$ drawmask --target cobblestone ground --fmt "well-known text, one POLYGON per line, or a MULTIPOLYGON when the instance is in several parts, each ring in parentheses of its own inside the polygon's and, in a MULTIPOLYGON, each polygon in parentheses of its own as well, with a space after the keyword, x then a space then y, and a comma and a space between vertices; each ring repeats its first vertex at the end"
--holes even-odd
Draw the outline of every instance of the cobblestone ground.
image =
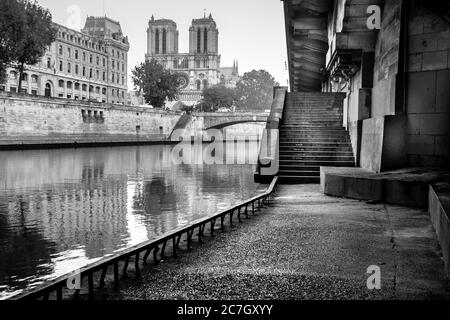
POLYGON ((217 232, 215 238, 207 238, 205 244, 198 244, 189 252, 180 252, 179 258, 170 258, 157 265, 144 269, 140 278, 133 278, 121 283, 121 291, 104 293, 102 298, 107 299, 441 299, 450 297, 439 248, 426 211, 380 204, 369 204, 358 201, 324 196, 317 185, 278 186, 277 197, 271 206, 262 210, 259 214, 224 232, 217 232), (372 265, 381 267, 381 290, 371 291, 367 289, 367 268, 372 265))

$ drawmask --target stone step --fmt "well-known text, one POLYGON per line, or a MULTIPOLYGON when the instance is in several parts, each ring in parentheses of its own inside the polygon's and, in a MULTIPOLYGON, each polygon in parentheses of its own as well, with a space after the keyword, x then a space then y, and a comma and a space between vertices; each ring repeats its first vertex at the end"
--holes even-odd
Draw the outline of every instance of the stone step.
POLYGON ((310 176, 312 177, 305 176, 301 177, 297 176, 280 175, 279 178, 278 182, 282 184, 316 184, 320 183, 320 175, 319 177, 315 176, 310 176))
POLYGON ((286 171, 301 171, 320 172, 320 167, 319 165, 315 166, 310 166, 304 165, 301 163, 294 165, 281 165, 279 166, 279 170, 286 171))
POLYGON ((320 161, 314 160, 305 160, 300 162, 291 160, 279 159, 280 167, 291 166, 299 166, 300 164, 304 166, 310 167, 315 166, 325 166, 344 167, 354 167, 356 162, 352 161, 334 161, 324 160, 320 161))
POLYGON ((321 133, 338 134, 343 133, 347 134, 347 132, 344 128, 340 127, 320 127, 314 126, 310 127, 296 126, 287 127, 283 126, 282 129, 287 129, 282 131, 283 134, 294 133, 306 133, 310 132, 315 133, 321 133))
POLYGON ((281 160, 287 160, 295 162, 312 161, 330 161, 330 162, 334 161, 353 162, 354 160, 353 156, 341 156, 337 155, 327 156, 305 155, 285 155, 281 156, 281 154, 279 158, 281 160))
POLYGON ((280 169, 278 173, 279 176, 310 176, 308 177, 316 176, 320 176, 320 169, 312 171, 294 170, 292 170, 280 169))
POLYGON ((279 153, 280 157, 293 156, 322 156, 337 157, 335 156, 353 158, 353 152, 346 152, 328 151, 306 150, 299 151, 289 150, 281 150, 281 148, 279 153))
POLYGON ((300 139, 294 138, 290 138, 282 137, 284 138, 280 138, 279 143, 280 141, 280 146, 282 145, 287 146, 284 144, 293 143, 301 144, 304 146, 309 146, 310 144, 321 145, 337 145, 341 146, 343 145, 350 146, 350 141, 348 137, 328 138, 319 138, 315 139, 311 138, 304 138, 300 139))

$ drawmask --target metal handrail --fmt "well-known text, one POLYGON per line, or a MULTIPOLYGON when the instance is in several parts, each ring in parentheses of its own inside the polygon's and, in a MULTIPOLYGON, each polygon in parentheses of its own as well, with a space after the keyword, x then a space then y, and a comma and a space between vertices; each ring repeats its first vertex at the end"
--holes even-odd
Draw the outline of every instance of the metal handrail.
MULTIPOLYGON (((182 235, 186 233, 187 249, 190 250, 195 229, 198 229, 198 241, 202 242, 207 224, 210 224, 209 233, 214 236, 216 222, 220 219, 220 229, 223 230, 225 226, 225 218, 229 215, 229 224, 233 227, 233 218, 236 211, 239 222, 242 222, 241 215, 243 214, 249 217, 249 207, 251 206, 252 214, 255 215, 256 203, 259 212, 263 205, 268 202, 270 203, 270 199, 276 188, 278 177, 275 177, 266 191, 258 196, 253 197, 230 208, 219 212, 211 216, 206 217, 193 221, 188 225, 174 230, 164 235, 151 239, 139 244, 126 249, 112 256, 104 258, 98 261, 88 265, 75 272, 70 273, 52 280, 41 286, 21 293, 10 298, 10 300, 23 300, 21 299, 34 300, 39 299, 48 300, 51 293, 56 292, 56 300, 63 300, 63 291, 66 286, 68 280, 74 276, 79 275, 82 282, 86 276, 88 279, 88 298, 93 299, 95 290, 94 283, 94 272, 102 271, 98 288, 101 289, 105 286, 105 278, 109 267, 113 265, 114 271, 114 285, 117 289, 119 285, 119 261, 125 261, 122 273, 126 274, 130 259, 134 257, 135 270, 136 274, 140 274, 139 262, 142 260, 143 265, 147 264, 147 259, 153 250, 153 257, 155 262, 158 263, 158 252, 161 259, 165 257, 165 252, 168 242, 172 242, 173 257, 175 257, 182 235), (141 253, 145 253, 144 254, 141 259, 141 253)), ((74 291, 73 298, 76 299, 80 293, 80 289, 74 291)))

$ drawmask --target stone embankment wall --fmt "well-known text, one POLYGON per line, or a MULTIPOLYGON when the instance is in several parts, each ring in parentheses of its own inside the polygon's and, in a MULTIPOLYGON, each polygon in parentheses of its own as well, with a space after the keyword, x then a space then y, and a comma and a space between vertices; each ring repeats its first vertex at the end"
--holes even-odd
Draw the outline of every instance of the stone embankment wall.
POLYGON ((55 144, 126 143, 124 142, 158 142, 165 141, 180 118, 180 114, 166 112, 144 108, 85 102, 61 99, 27 96, 20 96, 0 94, 0 146, 55 144))

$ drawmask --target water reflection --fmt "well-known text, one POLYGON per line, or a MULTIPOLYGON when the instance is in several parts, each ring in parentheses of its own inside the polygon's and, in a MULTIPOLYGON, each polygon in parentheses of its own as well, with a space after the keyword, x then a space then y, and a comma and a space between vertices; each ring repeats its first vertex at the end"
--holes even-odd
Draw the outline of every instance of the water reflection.
MULTIPOLYGON (((254 195, 265 188, 253 183, 253 164, 236 165, 173 164, 170 146, 140 146, 134 147, 0 152, 0 269, 0 298, 4 298, 28 286, 33 286, 79 268, 104 256, 157 236, 254 195)), ((256 162, 256 152, 251 156, 243 142, 237 145, 236 156, 245 155, 252 163, 256 162)), ((194 153, 201 153, 204 146, 197 147, 194 153)))

